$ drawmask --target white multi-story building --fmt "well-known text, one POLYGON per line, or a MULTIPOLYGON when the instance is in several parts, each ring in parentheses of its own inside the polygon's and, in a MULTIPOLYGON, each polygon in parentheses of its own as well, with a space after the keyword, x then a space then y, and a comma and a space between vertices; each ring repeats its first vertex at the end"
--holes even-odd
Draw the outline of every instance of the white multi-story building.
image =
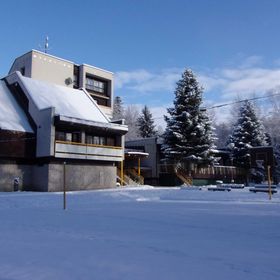
POLYGON ((55 191, 61 190, 66 180, 67 190, 73 190, 112 187, 116 184, 116 164, 124 159, 124 136, 128 128, 121 122, 111 122, 113 87, 113 73, 87 65, 77 65, 71 62, 38 51, 32 50, 15 60, 7 77, 0 80, 0 143, 0 190, 13 190, 14 178, 19 178, 19 188, 26 190, 55 191))

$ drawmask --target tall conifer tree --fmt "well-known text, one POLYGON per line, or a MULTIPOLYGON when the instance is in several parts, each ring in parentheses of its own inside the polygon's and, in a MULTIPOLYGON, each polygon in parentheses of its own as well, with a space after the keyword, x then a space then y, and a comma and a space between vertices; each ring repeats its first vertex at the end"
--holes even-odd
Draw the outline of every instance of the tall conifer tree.
POLYGON ((201 108, 202 96, 203 91, 195 76, 191 70, 185 70, 181 79, 177 82, 177 86, 175 92, 174 107, 166 109, 169 115, 164 117, 167 123, 166 130, 164 134, 164 140, 163 151, 167 159, 177 162, 191 161, 200 164, 208 164, 213 162, 212 151, 214 147, 213 140, 212 126, 206 111, 201 108))
POLYGON ((139 136, 143 137, 141 138, 146 138, 155 136, 156 134, 156 132, 153 118, 151 113, 146 104, 142 110, 142 112, 140 115, 137 120, 137 124, 139 129, 139 136))
POLYGON ((255 111, 254 105, 250 101, 246 101, 240 108, 239 117, 235 125, 234 126, 233 131, 228 141, 228 147, 231 151, 234 162, 237 166, 248 168, 250 167, 250 154, 249 150, 251 147, 264 146, 268 146, 267 140, 267 136, 265 132, 262 124, 258 118, 255 111))

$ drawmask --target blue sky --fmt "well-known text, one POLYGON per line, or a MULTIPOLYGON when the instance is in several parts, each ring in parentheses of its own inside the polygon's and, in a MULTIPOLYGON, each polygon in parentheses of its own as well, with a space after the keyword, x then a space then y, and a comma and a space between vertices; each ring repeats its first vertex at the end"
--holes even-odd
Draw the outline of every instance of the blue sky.
POLYGON ((116 74, 116 87, 115 94, 121 96, 125 104, 149 105, 156 117, 161 116, 165 108, 172 104, 174 87, 184 68, 191 68, 197 75, 200 82, 205 88, 204 99, 206 104, 212 105, 233 100, 238 96, 242 98, 254 95, 264 95, 267 91, 277 89, 280 84, 280 38, 279 34, 280 18, 280 0, 234 0, 230 1, 218 0, 148 0, 74 1, 70 0, 42 1, 1 1, 1 11, 0 76, 3 77, 8 71, 14 58, 32 49, 39 49, 39 45, 43 45, 45 36, 48 35, 50 39, 50 54, 79 63, 86 63, 112 71, 116 74))

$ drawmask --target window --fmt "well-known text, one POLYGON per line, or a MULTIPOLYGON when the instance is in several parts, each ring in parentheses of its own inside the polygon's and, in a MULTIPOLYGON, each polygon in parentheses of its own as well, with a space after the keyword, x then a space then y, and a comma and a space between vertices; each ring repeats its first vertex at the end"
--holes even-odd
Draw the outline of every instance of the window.
POLYGON ((98 146, 99 142, 99 137, 98 136, 94 136, 93 139, 93 144, 97 144, 98 146))
POLYGON ((92 77, 87 76, 86 79, 86 88, 93 91, 103 94, 106 94, 106 82, 98 80, 92 77))
POLYGON ((80 132, 73 132, 72 135, 72 142, 79 142, 77 143, 81 142, 81 137, 80 132))
POLYGON ((99 144, 102 145, 106 145, 106 138, 104 137, 99 137, 99 144))
POLYGON ((111 137, 108 137, 107 140, 107 145, 110 146, 115 146, 115 139, 111 137))
POLYGON ((20 68, 20 72, 24 77, 25 73, 25 67, 21 67, 23 68, 20 68))
POLYGON ((65 141, 72 142, 72 133, 65 133, 65 141))
POLYGON ((90 135, 86 135, 86 144, 93 144, 93 137, 90 135))
POLYGON ((78 88, 78 76, 75 74, 74 73, 73 80, 73 86, 74 88, 78 88))
POLYGON ((103 98, 99 98, 95 96, 92 96, 92 98, 96 101, 98 105, 107 106, 108 106, 108 104, 107 100, 103 98))
POLYGON ((55 135, 55 139, 61 141, 65 141, 65 133, 60 131, 56 131, 55 135))
POLYGON ((75 65, 74 64, 73 79, 73 87, 75 88, 79 88, 79 74, 80 76, 79 66, 75 65))

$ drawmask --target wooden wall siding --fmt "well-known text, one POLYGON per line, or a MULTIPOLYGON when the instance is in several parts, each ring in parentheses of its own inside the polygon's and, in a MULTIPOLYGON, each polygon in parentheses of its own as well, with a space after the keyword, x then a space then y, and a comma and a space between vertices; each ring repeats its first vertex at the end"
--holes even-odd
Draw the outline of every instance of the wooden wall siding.
POLYGON ((0 157, 5 158, 34 158, 35 156, 36 146, 36 142, 35 135, 31 133, 18 132, 14 131, 0 130, 0 157))

